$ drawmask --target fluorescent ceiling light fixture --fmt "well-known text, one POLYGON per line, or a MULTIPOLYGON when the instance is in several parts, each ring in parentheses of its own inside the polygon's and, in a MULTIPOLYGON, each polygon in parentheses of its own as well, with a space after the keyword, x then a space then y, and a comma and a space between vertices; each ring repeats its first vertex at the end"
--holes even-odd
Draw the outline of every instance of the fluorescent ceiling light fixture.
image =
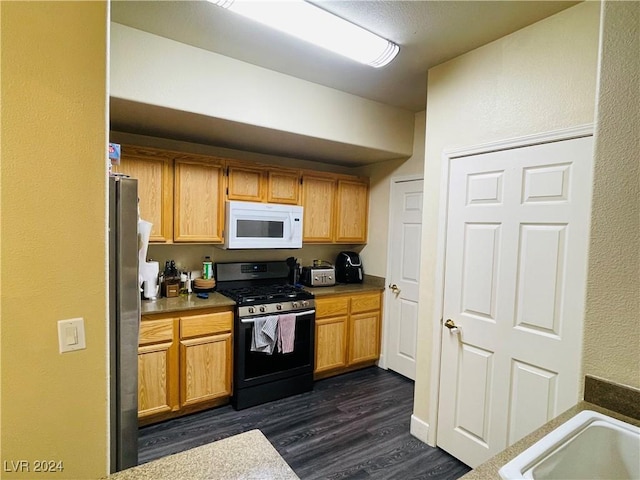
POLYGON ((363 28, 345 20, 302 0, 207 0, 214 4, 311 43, 364 64, 376 67, 383 67, 393 60, 399 51, 399 46, 363 28))

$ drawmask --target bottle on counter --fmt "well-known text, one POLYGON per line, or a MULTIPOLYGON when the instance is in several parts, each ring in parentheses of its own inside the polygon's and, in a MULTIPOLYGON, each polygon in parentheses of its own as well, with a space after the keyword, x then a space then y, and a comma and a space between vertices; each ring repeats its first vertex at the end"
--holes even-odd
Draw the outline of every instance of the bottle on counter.
POLYGON ((212 262, 210 257, 206 256, 203 262, 203 265, 202 278, 206 280, 209 279, 213 279, 213 262, 212 262))
POLYGON ((185 296, 189 293, 188 282, 188 277, 187 273, 183 272, 181 273, 180 274, 180 286, 179 295, 184 296, 185 296))

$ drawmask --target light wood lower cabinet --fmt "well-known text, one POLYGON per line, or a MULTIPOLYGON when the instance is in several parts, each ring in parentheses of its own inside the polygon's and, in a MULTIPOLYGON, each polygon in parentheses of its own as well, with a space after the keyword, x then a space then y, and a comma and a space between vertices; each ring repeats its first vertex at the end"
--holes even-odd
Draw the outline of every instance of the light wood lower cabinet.
POLYGON ((231 392, 232 342, 231 344, 232 312, 219 312, 210 314, 199 315, 181 319, 180 362, 180 388, 181 406, 184 407, 230 396, 231 392))
POLYGON ((316 319, 316 357, 314 374, 316 374, 347 366, 347 338, 348 318, 345 316, 322 319, 316 319))
POLYGON ((344 295, 333 295, 316 298, 316 349, 314 378, 323 378, 375 364, 380 354, 380 334, 382 299, 381 292, 344 295))
POLYGON ((149 320, 141 323, 138 356, 138 417, 142 421, 146 418, 169 414, 179 409, 178 376, 177 327, 178 319, 169 318, 158 320, 149 320))
POLYGON ((186 313, 181 311, 176 318, 164 318, 167 314, 143 316, 138 354, 138 365, 139 379, 138 383, 139 425, 145 425, 227 403, 232 393, 232 336, 233 312, 227 308, 219 308, 186 313))

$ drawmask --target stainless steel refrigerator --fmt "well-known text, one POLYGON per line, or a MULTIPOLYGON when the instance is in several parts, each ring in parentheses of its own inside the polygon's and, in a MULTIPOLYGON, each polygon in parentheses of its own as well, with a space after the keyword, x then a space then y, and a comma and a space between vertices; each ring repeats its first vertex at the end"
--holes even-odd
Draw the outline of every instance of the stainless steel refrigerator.
POLYGON ((140 296, 138 274, 138 206, 137 179, 109 177, 109 291, 110 313, 109 332, 111 435, 111 461, 110 470, 112 473, 138 464, 138 430, 137 415, 138 405, 137 392, 138 374, 137 357, 140 317, 140 296))

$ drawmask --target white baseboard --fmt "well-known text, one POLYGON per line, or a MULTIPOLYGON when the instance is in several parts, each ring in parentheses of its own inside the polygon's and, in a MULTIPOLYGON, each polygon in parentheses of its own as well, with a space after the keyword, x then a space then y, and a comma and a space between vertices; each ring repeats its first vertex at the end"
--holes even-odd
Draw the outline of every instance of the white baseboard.
POLYGON ((412 435, 424 443, 428 443, 429 424, 420 419, 414 415, 411 415, 410 428, 410 434, 412 435))

